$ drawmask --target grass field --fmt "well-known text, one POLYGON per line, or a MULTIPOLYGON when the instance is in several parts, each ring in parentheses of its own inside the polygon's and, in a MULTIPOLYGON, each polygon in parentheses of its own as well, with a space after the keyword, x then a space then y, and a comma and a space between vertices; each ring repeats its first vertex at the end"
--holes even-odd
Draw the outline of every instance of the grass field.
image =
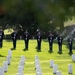
MULTIPOLYGON (((28 51, 24 51, 23 48, 24 50, 24 41, 22 40, 18 40, 17 42, 17 46, 16 50, 12 50, 12 54, 11 63, 8 67, 8 71, 4 74, 7 75, 16 75, 16 74, 18 70, 19 63, 21 55, 23 55, 27 58, 26 59, 24 67, 24 75, 36 75, 35 67, 34 63, 34 59, 35 55, 38 55, 39 57, 40 62, 42 70, 43 75, 56 75, 54 74, 53 73, 53 68, 50 68, 50 59, 53 59, 55 64, 59 65, 58 66, 58 70, 61 70, 62 71, 62 75, 75 75, 75 70, 74 72, 75 68, 75 62, 72 61, 71 57, 72 56, 68 54, 69 50, 68 49, 67 42, 64 42, 63 45, 63 50, 62 52, 64 53, 60 54, 56 53, 58 52, 58 45, 56 41, 53 45, 53 53, 49 53, 48 51, 49 49, 48 42, 44 40, 42 41, 42 45, 41 52, 37 52, 36 48, 35 48, 37 44, 36 40, 30 40, 29 43, 29 47, 28 51), (68 64, 72 64, 73 68, 73 74, 68 74, 68 64)), ((7 54, 8 56, 8 50, 12 48, 12 41, 10 40, 4 40, 3 43, 3 48, 0 48, 0 67, 2 67, 3 63, 3 61, 7 60, 6 59, 7 54)), ((73 46, 73 54, 75 54, 75 43, 73 46)))

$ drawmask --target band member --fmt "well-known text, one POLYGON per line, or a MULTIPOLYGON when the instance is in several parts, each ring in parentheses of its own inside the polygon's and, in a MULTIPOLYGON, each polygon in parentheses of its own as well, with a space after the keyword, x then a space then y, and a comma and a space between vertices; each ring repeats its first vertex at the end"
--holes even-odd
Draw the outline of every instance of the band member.
POLYGON ((52 49, 53 44, 54 36, 50 31, 48 36, 49 46, 49 52, 53 52, 52 49))
POLYGON ((15 28, 14 31, 11 35, 13 42, 13 49, 16 49, 16 45, 17 37, 17 30, 15 28))
POLYGON ((3 39, 4 33, 1 27, 0 29, 0 48, 2 48, 3 44, 3 39))
POLYGON ((37 35, 37 50, 40 51, 41 51, 41 46, 42 36, 40 30, 37 35))
POLYGON ((25 50, 28 50, 29 38, 29 32, 27 30, 24 32, 24 36, 25 46, 25 50))
POLYGON ((60 35, 57 37, 59 49, 58 53, 62 53, 62 41, 63 39, 60 35))
POLYGON ((73 54, 72 50, 73 40, 74 39, 70 38, 68 40, 69 52, 69 54, 73 54))

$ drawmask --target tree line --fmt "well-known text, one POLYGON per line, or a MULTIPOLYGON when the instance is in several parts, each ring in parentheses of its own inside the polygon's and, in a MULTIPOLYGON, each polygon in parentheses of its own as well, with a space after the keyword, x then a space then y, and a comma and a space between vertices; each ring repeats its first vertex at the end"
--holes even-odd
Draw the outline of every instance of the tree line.
POLYGON ((24 28, 22 29, 27 29, 31 31, 34 31, 35 32, 37 28, 41 28, 40 29, 45 31, 48 30, 59 30, 57 29, 63 30, 64 26, 64 22, 68 20, 68 19, 72 19, 72 18, 75 14, 75 0, 0 0, 0 24, 4 29, 6 25, 9 24, 11 26, 18 26, 19 24, 24 28))

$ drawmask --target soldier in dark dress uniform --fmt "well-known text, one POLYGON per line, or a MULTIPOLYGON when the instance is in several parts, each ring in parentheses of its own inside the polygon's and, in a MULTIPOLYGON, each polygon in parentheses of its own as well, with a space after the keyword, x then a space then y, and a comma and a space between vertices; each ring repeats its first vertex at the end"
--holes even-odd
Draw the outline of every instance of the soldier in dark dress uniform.
POLYGON ((37 35, 37 50, 40 51, 41 51, 41 46, 42 36, 40 30, 37 35))
POLYGON ((54 36, 50 31, 48 36, 49 46, 49 51, 50 53, 53 52, 52 49, 53 44, 54 36))
POLYGON ((70 38, 68 40, 69 52, 69 54, 73 54, 72 50, 73 40, 74 39, 70 38))
POLYGON ((16 49, 16 45, 17 37, 17 32, 15 28, 14 31, 11 35, 13 42, 13 49, 16 49))
POLYGON ((27 30, 24 32, 24 36, 25 46, 25 50, 28 50, 29 38, 29 32, 27 30))
POLYGON ((62 41, 63 39, 60 35, 57 37, 59 49, 58 53, 62 53, 62 41))
POLYGON ((2 48, 3 44, 3 39, 4 33, 1 27, 0 29, 0 48, 2 48))
MULTIPOLYGON (((39 31, 40 33, 40 29, 38 28, 36 32, 37 35, 39 31)), ((37 50, 38 46, 37 44, 36 48, 37 50)), ((37 38, 37 42, 38 44, 38 40, 37 38)))

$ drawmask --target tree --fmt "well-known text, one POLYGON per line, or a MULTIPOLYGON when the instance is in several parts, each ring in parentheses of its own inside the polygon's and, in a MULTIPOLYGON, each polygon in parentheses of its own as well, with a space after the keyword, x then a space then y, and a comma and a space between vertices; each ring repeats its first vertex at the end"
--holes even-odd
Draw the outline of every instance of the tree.
POLYGON ((33 29, 34 33, 36 29, 39 28, 46 31, 47 30, 53 29, 53 30, 57 28, 58 27, 62 30, 64 27, 64 21, 65 21, 69 18, 71 19, 73 15, 75 15, 74 13, 75 11, 74 12, 75 6, 75 0, 3 0, 3 4, 5 8, 6 6, 6 14, 4 18, 1 20, 3 21, 2 24, 5 20, 5 23, 9 23, 10 25, 14 25, 21 24, 24 29, 24 31, 27 27, 31 32, 33 29))

